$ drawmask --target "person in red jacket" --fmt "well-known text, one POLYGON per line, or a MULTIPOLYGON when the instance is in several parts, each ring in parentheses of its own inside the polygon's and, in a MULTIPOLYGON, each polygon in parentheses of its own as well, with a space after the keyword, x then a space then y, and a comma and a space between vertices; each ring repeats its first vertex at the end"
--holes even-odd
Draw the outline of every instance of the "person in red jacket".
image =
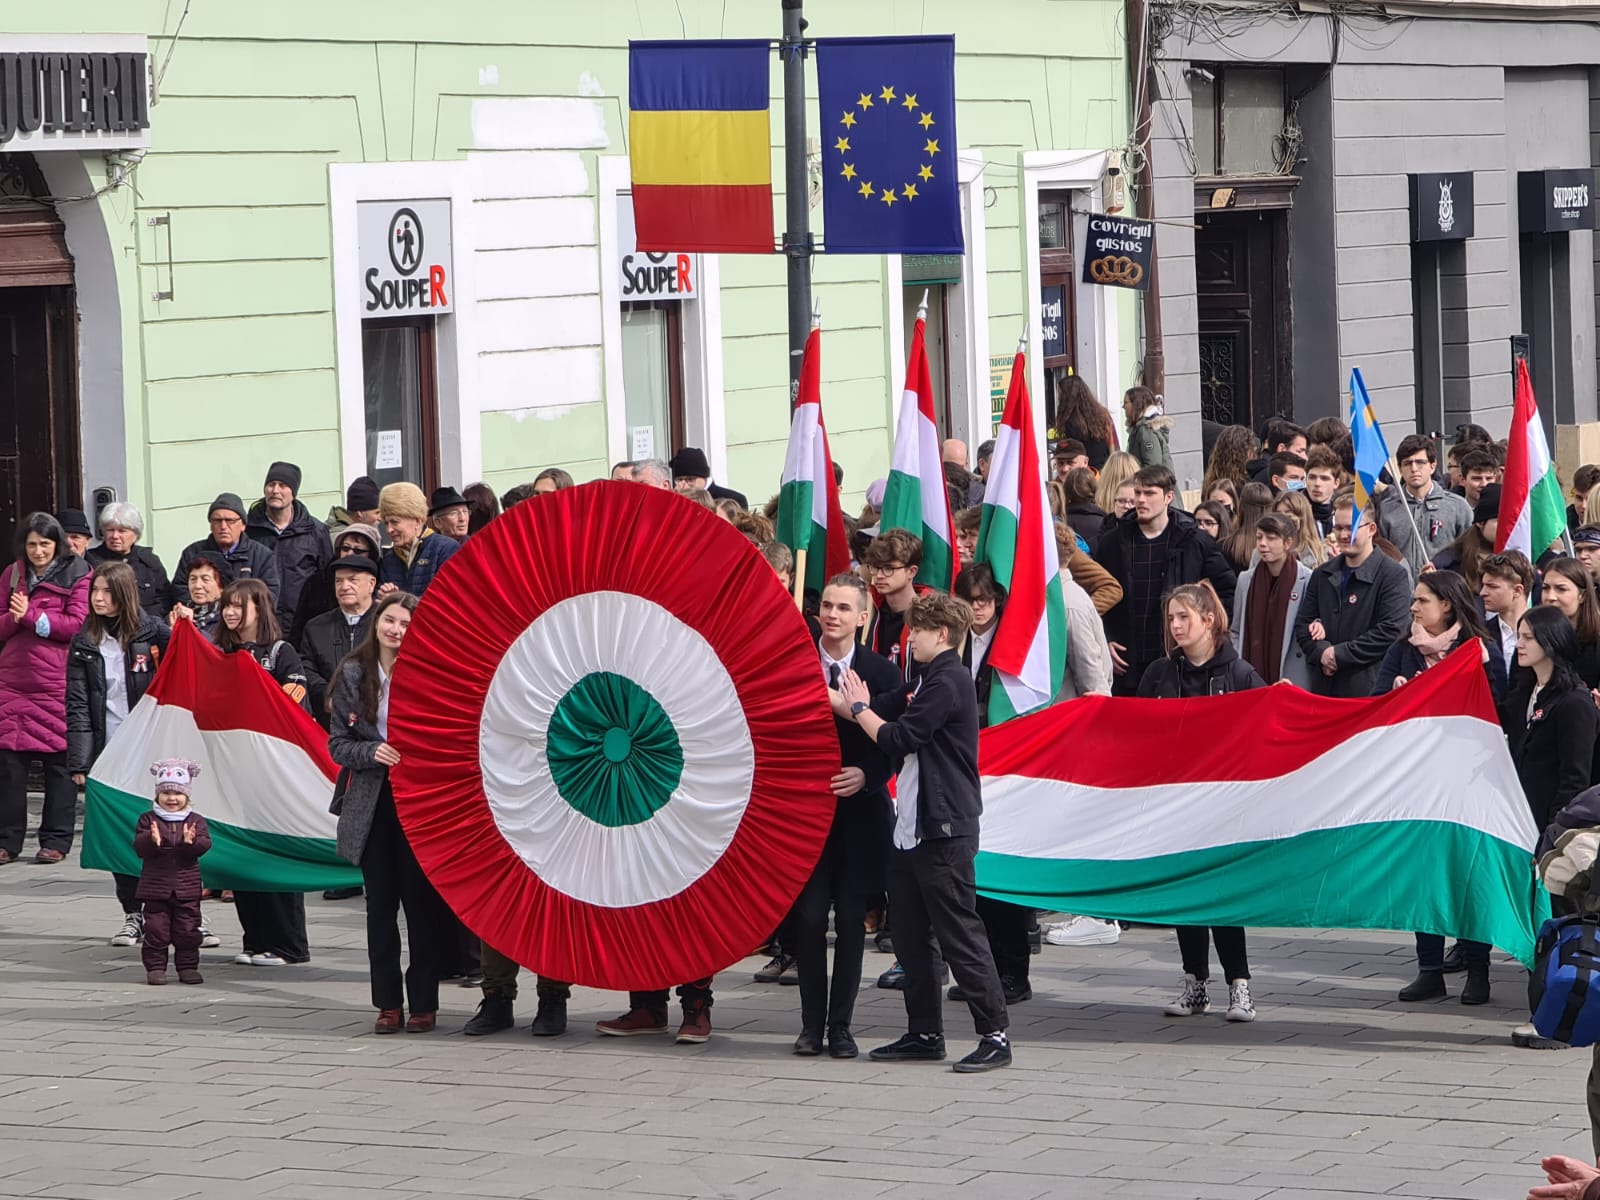
POLYGON ((192 761, 174 758, 155 761, 150 768, 158 784, 152 809, 138 818, 132 847, 143 861, 137 895, 144 904, 142 958, 150 985, 165 985, 169 944, 180 981, 190 985, 204 982, 199 970, 201 895, 199 859, 212 847, 206 820, 190 809, 190 789, 201 768, 192 761))

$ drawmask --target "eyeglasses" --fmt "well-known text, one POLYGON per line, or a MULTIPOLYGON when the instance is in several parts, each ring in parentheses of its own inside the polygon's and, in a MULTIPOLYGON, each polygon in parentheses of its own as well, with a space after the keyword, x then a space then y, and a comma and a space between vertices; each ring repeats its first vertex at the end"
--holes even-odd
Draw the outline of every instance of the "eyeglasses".
POLYGON ((1426 455, 1415 455, 1398 464, 1402 469, 1413 468, 1422 468, 1430 465, 1431 461, 1426 455))

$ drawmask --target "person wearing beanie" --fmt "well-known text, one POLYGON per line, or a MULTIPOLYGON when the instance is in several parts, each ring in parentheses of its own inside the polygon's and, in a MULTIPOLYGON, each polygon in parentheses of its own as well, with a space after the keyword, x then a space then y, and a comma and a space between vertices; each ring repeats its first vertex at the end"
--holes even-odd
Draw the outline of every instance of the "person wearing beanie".
POLYGON ((363 475, 357 478, 347 487, 344 506, 335 505, 331 507, 325 523, 332 538, 337 539, 342 530, 352 524, 379 525, 378 503, 379 487, 371 477, 363 475))
POLYGON ((56 514, 56 519, 63 529, 73 553, 82 556, 87 552, 94 533, 85 513, 78 509, 64 509, 56 514))
POLYGON ((333 559, 332 545, 327 527, 313 516, 297 497, 302 478, 300 468, 292 463, 274 462, 268 470, 263 487, 263 499, 251 507, 247 523, 249 537, 272 550, 279 569, 280 585, 274 593, 275 608, 280 625, 287 629, 292 625, 303 589, 333 559))
POLYGON ((1429 560, 1428 568, 1455 571, 1462 575, 1474 596, 1479 593, 1482 579, 1481 570, 1483 560, 1493 553, 1498 529, 1498 519, 1502 488, 1500 484, 1492 483, 1481 488, 1473 508, 1472 523, 1453 541, 1429 560))
POLYGON ((396 590, 406 591, 420 598, 438 571, 459 549, 459 543, 451 537, 436 532, 429 526, 429 503, 421 489, 414 484, 402 481, 383 486, 379 496, 379 512, 392 544, 380 561, 379 599, 396 590))
POLYGON ((1585 524, 1571 534, 1575 555, 1595 576, 1600 577, 1600 525, 1585 524))
POLYGON ((334 557, 302 590, 300 602, 286 636, 291 643, 300 648, 305 629, 311 620, 338 607, 334 591, 334 573, 342 559, 350 555, 361 555, 371 560, 375 567, 382 559, 382 539, 377 527, 368 524, 357 523, 348 525, 333 535, 334 557))
POLYGON ((747 511, 749 506, 745 494, 711 482, 709 462, 703 450, 693 447, 685 447, 673 455, 669 463, 672 472, 675 489, 681 493, 694 490, 705 490, 714 500, 731 499, 747 511))
POLYGON ((173 757, 156 761, 149 768, 157 783, 152 808, 138 817, 132 846, 142 861, 137 897, 144 905, 142 957, 149 985, 165 985, 169 945, 180 982, 200 985, 199 954, 201 946, 201 880, 198 860, 212 847, 206 820, 190 808, 191 787, 202 771, 198 763, 173 757))
POLYGON ((205 552, 215 553, 225 560, 234 578, 259 578, 276 598, 280 589, 281 577, 278 562, 271 548, 246 535, 246 506, 237 494, 223 492, 208 507, 209 536, 186 547, 181 556, 172 582, 176 603, 187 608, 194 608, 187 581, 194 561, 205 552))

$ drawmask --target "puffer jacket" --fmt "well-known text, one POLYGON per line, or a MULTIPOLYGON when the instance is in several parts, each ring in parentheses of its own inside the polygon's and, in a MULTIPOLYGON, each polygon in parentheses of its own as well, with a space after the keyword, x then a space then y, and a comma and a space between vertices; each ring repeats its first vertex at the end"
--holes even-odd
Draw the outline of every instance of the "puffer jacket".
POLYGON ((1253 667, 1243 660, 1229 642, 1223 641, 1218 645, 1212 658, 1198 666, 1193 665, 1181 650, 1176 650, 1149 666, 1140 682, 1138 696, 1150 698, 1200 697, 1238 692, 1267 686, 1253 667))
MULTIPOLYGON (((68 768, 75 774, 88 773, 106 746, 107 666, 99 648, 85 629, 75 636, 69 648, 66 691, 68 768)), ((124 655, 124 675, 129 711, 138 704, 153 680, 160 661, 165 653, 171 633, 169 626, 144 614, 140 627, 124 655)))
POLYGON ((279 570, 279 585, 274 597, 279 626, 287 630, 292 626, 303 588, 333 559, 332 543, 326 526, 311 515, 302 502, 294 500, 290 522, 281 531, 273 525, 262 501, 253 505, 247 517, 246 536, 273 552, 279 570))
POLYGON ((17 561, 0 574, 0 668, 0 751, 55 754, 67 749, 65 699, 68 646, 81 629, 89 611, 91 569, 80 556, 68 555, 54 561, 42 576, 30 581, 27 565, 17 561), (11 594, 26 589, 29 599, 24 620, 16 621, 8 608, 11 594))
POLYGON ((384 584, 394 584, 398 589, 421 597, 438 572, 460 547, 460 543, 451 537, 425 529, 414 549, 410 563, 406 562, 393 547, 386 549, 380 562, 380 587, 384 584))
POLYGON ((1128 451, 1145 467, 1160 465, 1173 470, 1173 462, 1170 451, 1169 441, 1172 419, 1154 408, 1145 412, 1134 424, 1129 434, 1128 451))

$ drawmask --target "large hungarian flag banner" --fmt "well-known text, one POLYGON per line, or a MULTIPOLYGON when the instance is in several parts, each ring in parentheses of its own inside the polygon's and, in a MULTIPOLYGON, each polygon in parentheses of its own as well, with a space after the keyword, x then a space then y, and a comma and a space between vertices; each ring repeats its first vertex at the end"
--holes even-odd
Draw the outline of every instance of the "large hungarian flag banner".
POLYGON ((1535 562, 1566 530, 1565 505, 1539 415, 1526 360, 1518 357, 1516 366, 1513 415, 1510 430, 1496 540, 1496 550, 1516 549, 1535 562))
POLYGON ((139 875, 142 863, 131 847, 135 822, 152 805, 153 781, 148 768, 155 759, 178 757, 201 763, 203 771, 193 785, 192 804, 207 820, 214 846, 199 862, 207 886, 254 891, 311 891, 360 885, 361 871, 338 856, 335 847, 336 820, 328 811, 338 770, 327 754, 327 732, 300 708, 247 653, 219 653, 186 621, 177 621, 167 653, 147 693, 120 726, 91 771, 87 784, 82 860, 85 867, 139 875))
POLYGON ((1531 965, 1541 900, 1531 858, 1538 835, 1499 727, 1478 646, 1469 645, 1399 689, 1372 700, 1329 699, 1284 686, 1184 701, 1086 697, 982 731, 980 747, 984 807, 977 870, 978 889, 994 898, 1049 909, 1165 925, 1356 928, 1422 931, 1489 942, 1531 965))
POLYGON ((924 550, 917 581, 947 592, 953 585, 956 571, 955 534, 942 463, 942 447, 934 408, 931 375, 925 344, 925 319, 920 313, 915 324, 880 521, 880 530, 905 529, 920 537, 924 550))
POLYGON ((813 327, 805 345, 798 400, 793 416, 783 472, 775 537, 795 554, 798 573, 801 551, 805 551, 803 588, 820 593, 828 577, 850 570, 850 552, 820 400, 820 329, 813 327))

